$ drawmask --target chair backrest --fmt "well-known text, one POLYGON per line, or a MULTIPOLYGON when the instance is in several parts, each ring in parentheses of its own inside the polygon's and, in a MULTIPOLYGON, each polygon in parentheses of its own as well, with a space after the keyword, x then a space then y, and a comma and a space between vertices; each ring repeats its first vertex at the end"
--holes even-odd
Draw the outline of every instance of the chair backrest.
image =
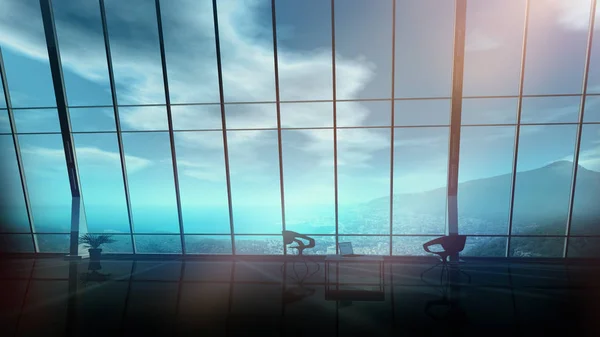
POLYGON ((284 230, 282 232, 284 243, 284 245, 287 245, 295 243, 298 245, 289 248, 297 248, 300 255, 304 249, 311 248, 315 247, 316 244, 314 239, 306 235, 301 234, 293 231, 284 230), (307 240, 309 244, 307 244, 299 239, 307 240))
POLYGON ((295 237, 296 237, 300 234, 299 233, 291 231, 286 230, 282 231, 282 233, 285 246, 286 245, 292 244, 295 237))
POLYGON ((464 248, 466 243, 466 235, 449 235, 443 237, 443 241, 441 244, 444 250, 450 254, 457 253, 461 252, 464 248))

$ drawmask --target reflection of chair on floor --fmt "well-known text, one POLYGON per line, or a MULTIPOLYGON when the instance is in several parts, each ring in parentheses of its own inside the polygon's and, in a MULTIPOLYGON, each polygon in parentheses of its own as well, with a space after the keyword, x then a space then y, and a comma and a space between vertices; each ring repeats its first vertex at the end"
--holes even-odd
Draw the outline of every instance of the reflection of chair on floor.
POLYGON ((305 298, 313 295, 316 291, 316 289, 307 287, 300 285, 288 288, 284 290, 282 298, 284 304, 290 304, 301 300, 305 298))
MULTIPOLYGON (((423 275, 427 272, 441 265, 442 265, 442 270, 440 276, 440 283, 443 283, 444 274, 445 272, 448 279, 449 274, 448 267, 450 265, 458 267, 458 263, 453 263, 447 260, 450 256, 458 255, 464 249, 466 241, 466 235, 449 235, 447 236, 440 237, 423 244, 423 247, 426 252, 438 255, 440 258, 440 262, 424 271, 421 274, 421 279, 423 279, 423 275), (443 249, 440 251, 434 251, 430 250, 430 246, 440 245, 443 249)), ((458 271, 464 274, 468 277, 469 283, 471 282, 471 276, 464 271, 458 269, 458 271)))
POLYGON ((282 232, 285 245, 293 244, 295 242, 298 244, 295 246, 290 246, 289 248, 297 249, 299 255, 303 255, 303 251, 306 249, 315 247, 316 244, 314 239, 313 239, 308 236, 292 231, 284 230, 282 232), (308 244, 304 243, 301 239, 308 240, 308 244))
MULTIPOLYGON (((284 243, 284 245, 288 245, 296 243, 296 245, 288 247, 291 249, 296 249, 298 253, 297 255, 299 258, 293 260, 293 270, 296 277, 296 281, 300 284, 302 284, 306 278, 310 277, 318 272, 320 268, 319 264, 313 261, 317 265, 317 269, 309 275, 308 260, 304 253, 304 249, 314 248, 316 244, 315 240, 306 235, 301 234, 296 232, 284 230, 282 232, 284 243), (296 268, 296 263, 298 260, 305 265, 305 272, 304 277, 300 278, 298 275, 296 268), (306 243, 302 240, 309 241, 306 243)), ((285 262, 282 268, 285 266, 285 262)))

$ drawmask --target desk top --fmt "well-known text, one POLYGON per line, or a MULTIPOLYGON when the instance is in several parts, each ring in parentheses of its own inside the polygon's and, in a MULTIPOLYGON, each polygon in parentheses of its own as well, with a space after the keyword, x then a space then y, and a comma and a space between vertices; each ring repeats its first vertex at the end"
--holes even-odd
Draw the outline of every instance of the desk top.
POLYGON ((327 255, 325 261, 332 261, 339 262, 343 261, 356 262, 380 262, 384 260, 383 256, 374 255, 354 256, 349 257, 340 255, 327 255))

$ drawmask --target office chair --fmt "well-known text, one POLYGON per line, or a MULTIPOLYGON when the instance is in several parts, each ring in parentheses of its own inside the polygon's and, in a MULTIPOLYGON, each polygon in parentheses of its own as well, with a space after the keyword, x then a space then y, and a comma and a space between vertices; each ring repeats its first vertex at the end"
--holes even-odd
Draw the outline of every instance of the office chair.
POLYGON ((285 245, 289 245, 295 243, 296 241, 297 245, 289 247, 290 248, 297 249, 299 255, 303 255, 303 250, 310 248, 314 248, 316 244, 314 239, 313 239, 308 236, 292 231, 284 230, 282 232, 285 245), (299 238, 306 240, 308 240, 309 244, 306 244, 301 240, 299 238))
MULTIPOLYGON (((296 266, 297 259, 294 259, 293 264, 293 270, 296 277, 296 281, 301 285, 305 279, 317 273, 320 269, 319 264, 313 261, 317 266, 316 270, 309 275, 309 270, 307 260, 307 258, 304 254, 304 250, 315 247, 316 243, 314 239, 302 234, 292 231, 284 230, 282 232, 284 243, 284 245, 288 245, 296 243, 296 246, 290 246, 291 249, 296 249, 298 253, 299 259, 305 266, 305 272, 304 277, 300 278, 297 273, 296 266), (301 240, 302 239, 308 241, 308 244, 301 240)), ((285 265, 285 262, 281 268, 282 272, 285 265)))
MULTIPOLYGON (((460 253, 464 249, 466 241, 466 235, 450 235, 437 238, 423 244, 423 247, 426 252, 438 255, 440 258, 440 262, 424 271, 420 274, 423 281, 423 275, 427 272, 441 265, 442 265, 442 269, 440 277, 440 283, 443 283, 443 277, 445 272, 448 280, 448 266, 449 264, 448 257, 460 253), (430 250, 430 246, 440 245, 443 250, 439 251, 434 251, 430 250)), ((469 274, 459 269, 459 271, 468 277, 469 283, 471 282, 471 278, 469 274)))

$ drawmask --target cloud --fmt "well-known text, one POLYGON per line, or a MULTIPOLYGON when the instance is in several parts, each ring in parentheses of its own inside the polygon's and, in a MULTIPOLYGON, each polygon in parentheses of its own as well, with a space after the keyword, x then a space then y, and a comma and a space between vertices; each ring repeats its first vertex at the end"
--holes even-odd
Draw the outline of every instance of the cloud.
MULTIPOLYGON (((558 22, 564 27, 571 30, 575 30, 579 31, 583 30, 587 31, 589 29, 590 13, 591 4, 590 0, 547 0, 547 6, 555 10, 558 16, 558 22)), ((595 15, 596 24, 595 25, 594 30, 600 30, 600 11, 597 4, 597 9, 595 15)))
MULTIPOLYGON (((591 148, 585 149, 580 151, 578 164, 589 170, 598 171, 600 172, 600 144, 591 148)), ((568 155, 560 159, 561 160, 573 162, 573 155, 568 155)))
POLYGON ((496 49, 501 47, 502 45, 498 40, 487 34, 477 29, 472 29, 466 37, 466 43, 465 50, 469 52, 470 51, 476 52, 481 51, 487 51, 496 49))
MULTIPOLYGON (((80 166, 91 166, 103 169, 107 166, 115 166, 120 167, 121 163, 119 153, 102 150, 95 147, 76 147, 76 152, 77 160, 80 166)), ((37 162, 39 159, 39 165, 30 165, 30 166, 55 168, 62 170, 65 164, 64 149, 56 149, 41 147, 26 147, 21 149, 21 152, 27 155, 31 155, 37 162)), ((152 162, 146 159, 140 157, 129 155, 125 155, 127 170, 129 174, 137 172, 150 166, 152 162)))
MULTIPOLYGON (((258 17, 257 9, 268 2, 250 1, 219 1, 218 6, 225 95, 227 101, 240 101, 275 100, 272 41, 258 36, 270 36, 271 27, 258 17)), ((163 16, 171 98, 173 102, 218 102, 214 48, 212 10, 210 1, 179 1, 176 6, 163 2, 163 16)), ((120 35, 116 27, 134 32, 155 29, 155 15, 149 6, 137 8, 134 4, 106 1, 107 12, 114 66, 121 104, 159 103, 164 101, 162 75, 157 50, 150 35, 147 40, 128 38, 120 35)), ((280 93, 283 100, 327 99, 331 97, 331 50, 300 51, 279 46, 280 93)), ((92 81, 99 82, 106 81, 106 63, 101 32, 82 25, 78 20, 65 20, 64 16, 56 15, 63 66, 92 81)), ((4 1, 0 16, 0 40, 2 45, 35 59, 47 59, 41 22, 29 19, 37 9, 19 1, 4 1)), ((352 59, 336 54, 337 89, 339 97, 355 97, 373 77, 375 65, 363 59, 352 59)), ((342 146, 347 145, 349 150, 341 153, 340 165, 355 165, 359 167, 371 158, 371 153, 390 143, 383 142, 377 132, 362 130, 346 140, 342 134, 338 140, 342 146)), ((228 142, 234 150, 231 155, 240 157, 246 168, 263 167, 263 156, 258 149, 268 144, 267 132, 228 132, 228 142)), ((252 128, 276 125, 273 105, 248 104, 239 107, 239 114, 228 111, 227 120, 230 127, 252 128)), ((165 110, 161 106, 121 109, 124 129, 147 130, 164 129, 166 125, 165 110)), ((189 107, 178 107, 176 116, 177 124, 191 128, 220 125, 220 112, 209 105, 189 107)), ((319 125, 325 115, 331 114, 331 106, 315 105, 311 114, 290 114, 285 118, 288 125, 300 124, 319 125)), ((358 102, 345 106, 346 112, 340 119, 341 123, 360 125, 372 112, 358 102)), ((305 148, 318 156, 331 156, 322 150, 332 139, 321 139, 319 134, 307 130, 303 132, 305 136, 305 148)), ((192 146, 208 150, 218 148, 223 143, 198 141, 193 133, 185 133, 180 138, 183 146, 192 146)), ((90 4, 82 12, 72 11, 81 17, 97 15, 90 4)))
POLYGON ((222 165, 218 165, 213 161, 204 161, 200 162, 198 161, 178 160, 177 164, 181 174, 200 180, 204 181, 215 182, 221 182, 225 181, 225 171, 222 165))

